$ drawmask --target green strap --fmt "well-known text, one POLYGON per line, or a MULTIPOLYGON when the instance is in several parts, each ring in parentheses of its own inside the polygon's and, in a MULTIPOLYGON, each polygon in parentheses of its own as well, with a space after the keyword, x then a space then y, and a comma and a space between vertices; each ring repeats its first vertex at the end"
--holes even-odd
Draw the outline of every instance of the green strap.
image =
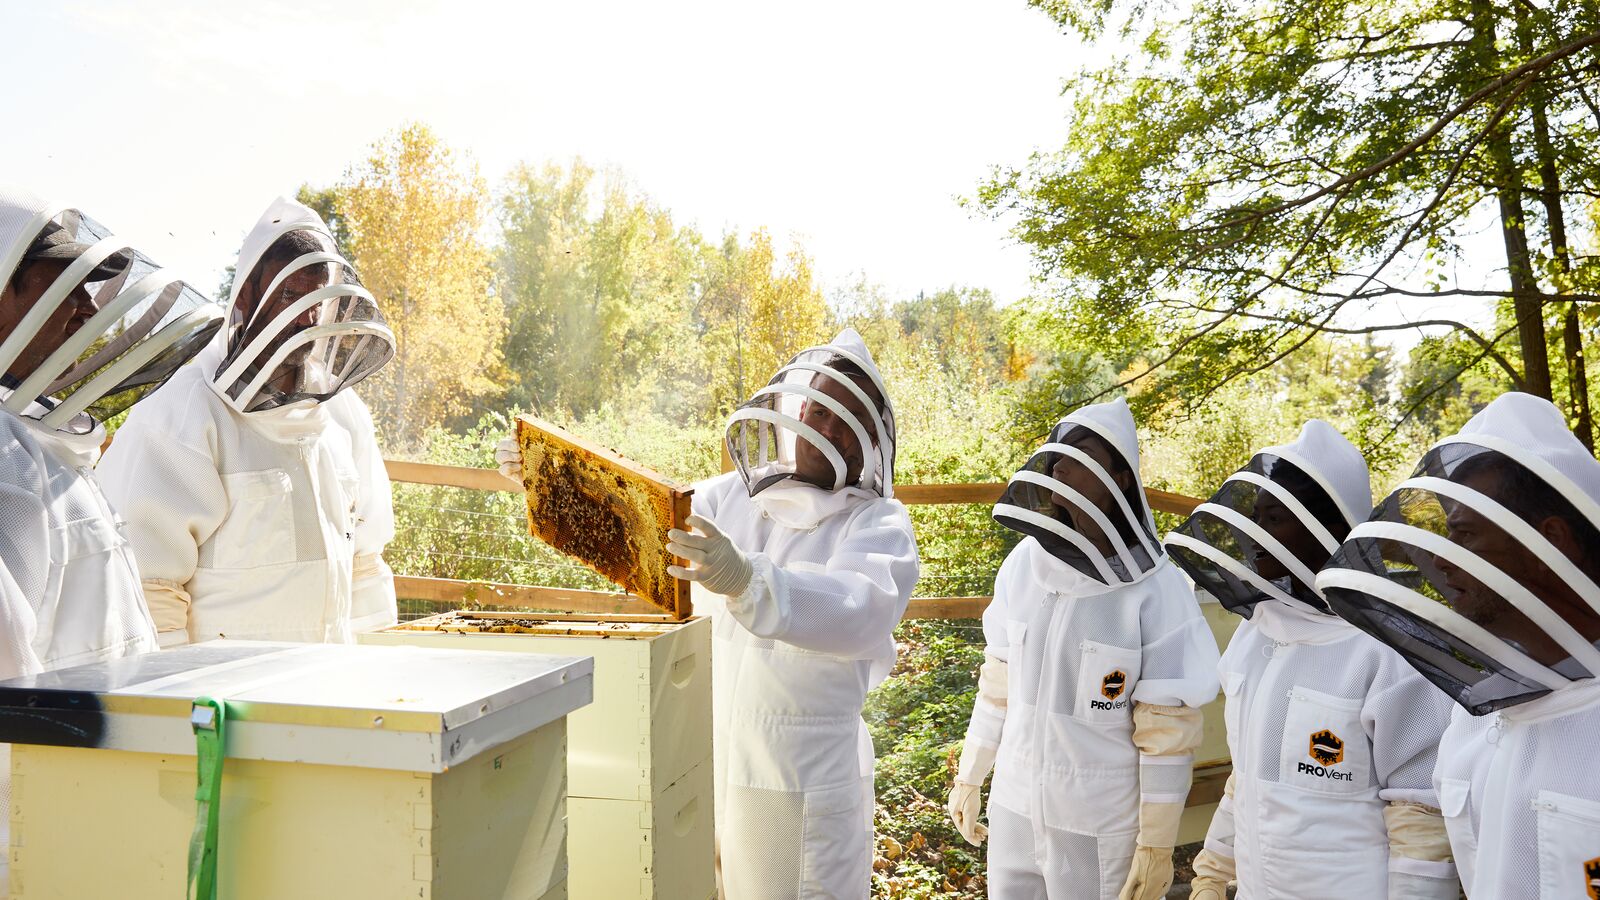
POLYGON ((189 846, 187 900, 216 900, 220 798, 225 749, 226 703, 209 697, 199 697, 193 703, 191 722, 196 741, 198 783, 196 793, 196 819, 189 846))

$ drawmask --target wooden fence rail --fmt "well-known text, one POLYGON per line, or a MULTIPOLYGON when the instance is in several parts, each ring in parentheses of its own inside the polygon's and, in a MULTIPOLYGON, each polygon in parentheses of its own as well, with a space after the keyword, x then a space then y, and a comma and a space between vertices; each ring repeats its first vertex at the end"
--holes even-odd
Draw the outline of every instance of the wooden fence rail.
MULTIPOLYGON (((590 614, 654 615, 655 608, 626 594, 597 591, 411 576, 396 576, 396 592, 403 598, 445 608, 468 606, 511 606, 590 614)), ((493 469, 463 467, 393 460, 384 461, 391 481, 489 491, 521 492, 523 485, 493 469)), ((1000 497, 1005 483, 961 483, 953 484, 919 484, 896 486, 895 497, 908 505, 991 504, 1000 497)), ((980 617, 992 598, 986 596, 913 598, 903 619, 963 619, 980 617)), ((1202 501, 1175 493, 1145 489, 1152 509, 1186 516, 1202 501)))
MULTIPOLYGON (((651 615, 657 611, 645 602, 622 593, 412 576, 396 576, 396 592, 403 598, 444 608, 479 606, 524 607, 587 614, 651 615)), ((493 469, 462 467, 394 460, 384 461, 391 481, 489 491, 522 492, 522 484, 493 469)), ((908 505, 989 504, 999 499, 1005 484, 993 483, 919 484, 896 486, 895 497, 908 505)), ((992 598, 986 596, 912 598, 903 619, 963 619, 980 617, 992 598)), ((1152 509, 1186 516, 1202 501, 1183 495, 1151 489, 1145 491, 1152 509)))
MULTIPOLYGON (((385 460, 388 473, 392 481, 490 491, 522 492, 522 485, 492 469, 461 467, 393 460, 385 460)), ((1005 486, 1002 482, 987 483, 917 484, 895 486, 895 497, 908 505, 974 504, 990 504, 998 500, 1005 486)), ((1147 488, 1146 494, 1152 509, 1186 516, 1202 501, 1183 495, 1147 488)))

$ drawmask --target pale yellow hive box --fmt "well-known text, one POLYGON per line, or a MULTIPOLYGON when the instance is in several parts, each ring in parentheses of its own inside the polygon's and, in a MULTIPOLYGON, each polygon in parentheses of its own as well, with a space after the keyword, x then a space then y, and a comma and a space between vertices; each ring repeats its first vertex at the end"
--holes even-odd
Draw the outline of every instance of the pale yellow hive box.
POLYGON ((594 661, 594 703, 569 717, 569 887, 574 898, 670 898, 674 900, 705 900, 713 896, 710 623, 705 617, 676 623, 663 617, 605 617, 527 613, 478 613, 461 611, 443 614, 358 636, 362 643, 591 656, 594 661))
POLYGON ((565 866, 565 720, 592 697, 590 659, 448 650, 220 641, 0 683, 0 741, 12 742, 11 891, 14 898, 117 898, 167 900, 185 897, 187 848, 195 818, 196 761, 190 701, 207 695, 228 702, 218 861, 220 896, 234 900, 313 898, 452 900, 552 900, 568 896, 565 866))

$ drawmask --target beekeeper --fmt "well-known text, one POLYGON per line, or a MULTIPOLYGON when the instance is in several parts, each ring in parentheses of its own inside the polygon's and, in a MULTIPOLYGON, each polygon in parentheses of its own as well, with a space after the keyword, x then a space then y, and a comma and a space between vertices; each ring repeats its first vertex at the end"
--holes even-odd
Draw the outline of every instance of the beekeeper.
MULTIPOLYGON (((0 378, 0 563, 0 678, 114 659, 156 649, 155 631, 143 601, 133 555, 123 535, 123 520, 98 486, 93 466, 105 437, 104 419, 119 413, 193 356, 222 324, 222 310, 79 211, 46 202, 21 189, 0 188, 0 378)), ((0 745, 0 888, 6 875, 9 787, 9 745, 0 745)))
POLYGON ((1595 778, 1592 761, 1600 723, 1600 537, 1600 464, 1569 430, 1560 411, 1547 400, 1512 392, 1493 401, 1457 433, 1432 447, 1415 470, 1348 538, 1316 579, 1335 612, 1392 647, 1458 704, 1439 747, 1434 779, 1463 888, 1473 898, 1584 898, 1600 893, 1600 779, 1595 778))
POLYGON ((197 359, 130 414, 100 466, 107 494, 128 519, 128 531, 142 575, 144 592, 164 646, 223 637, 299 641, 349 641, 355 633, 395 622, 394 579, 380 555, 394 531, 389 485, 369 412, 351 387, 382 367, 394 355, 394 336, 315 211, 282 197, 269 206, 240 248, 226 326, 197 359))
POLYGON ((674 530, 670 549, 690 565, 673 573, 694 581, 695 612, 712 617, 716 817, 722 886, 730 900, 783 900, 802 897, 867 898, 872 862, 873 750, 860 714, 867 691, 887 677, 896 656, 892 637, 920 571, 911 524, 904 505, 893 499, 894 411, 873 360, 859 334, 847 328, 832 343, 800 352, 730 417, 725 443, 738 469, 695 486, 690 533, 674 530))
POLYGON ((1149 900, 1166 895, 1173 873, 1171 858, 1203 726, 1199 707, 1217 695, 1217 648, 1188 583, 1159 544, 1140 480, 1135 422, 1121 399, 1082 408, 1061 420, 1045 443, 1011 479, 992 515, 1002 525, 1027 535, 1003 562, 983 624, 986 646, 976 701, 948 805, 957 827, 972 844, 988 838, 988 896, 1010 900, 1119 897, 1149 900), (980 786, 993 768, 987 831, 979 822, 980 786))
POLYGON ((1239 897, 1351 897, 1455 900, 1458 887, 1431 778, 1440 736, 1449 720, 1450 700, 1393 651, 1332 614, 1315 586, 1315 574, 1372 507, 1369 471, 1361 453, 1327 422, 1311 420, 1293 443, 1260 451, 1165 541, 1174 561, 1229 610, 1245 617, 1219 663, 1233 773, 1195 866, 1194 900, 1225 900, 1227 882, 1237 877, 1239 897))

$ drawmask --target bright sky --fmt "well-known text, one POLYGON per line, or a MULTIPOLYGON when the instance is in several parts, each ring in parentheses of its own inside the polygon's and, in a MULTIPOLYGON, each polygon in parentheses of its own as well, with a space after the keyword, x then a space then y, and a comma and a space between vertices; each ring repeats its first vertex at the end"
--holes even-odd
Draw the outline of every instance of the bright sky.
POLYGON ((257 0, 239 4, 208 0, 55 0, 49 3, 4 2, 0 30, 11 39, 0 63, 0 105, 9 120, 0 149, 0 172, 50 198, 78 206, 210 291, 267 201, 304 183, 330 184, 378 138, 410 119, 427 122, 453 147, 470 152, 493 183, 518 162, 584 158, 593 165, 618 167, 683 221, 712 234, 763 226, 805 244, 827 286, 841 286, 861 271, 899 296, 956 284, 989 287, 1006 302, 1028 291, 1029 255, 1006 238, 1006 225, 974 217, 957 206, 994 164, 1021 162, 1032 149, 1059 146, 1067 124, 1060 81, 1083 62, 1077 44, 1020 0, 817 0, 801 5, 728 0, 681 2, 436 2, 432 0, 257 0))

